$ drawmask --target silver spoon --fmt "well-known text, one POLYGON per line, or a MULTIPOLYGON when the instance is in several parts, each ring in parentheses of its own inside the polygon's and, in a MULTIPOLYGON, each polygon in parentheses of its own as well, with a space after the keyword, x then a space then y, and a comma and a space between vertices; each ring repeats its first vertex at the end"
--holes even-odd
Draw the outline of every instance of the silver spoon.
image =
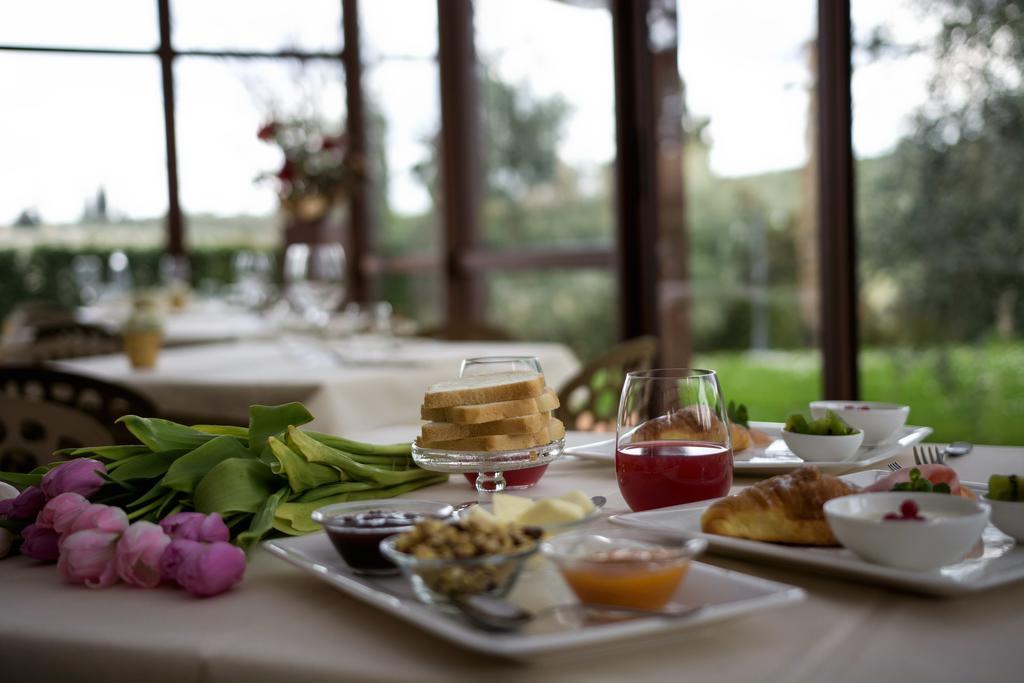
POLYGON ((955 457, 964 456, 971 452, 973 448, 973 444, 963 441, 959 441, 950 444, 944 449, 943 454, 944 456, 955 457))
POLYGON ((453 603, 470 621, 483 628, 495 631, 511 631, 516 630, 541 617, 560 612, 606 613, 675 619, 692 615, 699 611, 701 607, 678 607, 658 610, 589 603, 570 603, 555 605, 533 612, 513 604, 501 598, 479 595, 459 595, 452 598, 453 603))
MULTIPOLYGON (((591 501, 596 511, 601 509, 607 504, 607 498, 599 495, 591 496, 591 501)), ((454 505, 454 513, 459 513, 471 507, 479 504, 479 501, 468 501, 454 505)))

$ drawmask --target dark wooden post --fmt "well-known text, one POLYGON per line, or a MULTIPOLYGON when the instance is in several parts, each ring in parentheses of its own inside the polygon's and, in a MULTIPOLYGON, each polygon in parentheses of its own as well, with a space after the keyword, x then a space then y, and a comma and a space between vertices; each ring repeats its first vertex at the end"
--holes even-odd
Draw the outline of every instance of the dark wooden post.
POLYGON ((174 254, 181 254, 185 253, 184 225, 179 198, 177 167, 175 124, 175 104, 173 70, 174 55, 171 44, 171 23, 169 5, 169 0, 158 0, 158 10, 160 41, 158 51, 161 67, 165 130, 168 195, 167 238, 167 252, 174 254))
POLYGON ((856 399, 859 395, 855 217, 854 173, 851 134, 851 25, 849 0, 818 0, 818 55, 818 212, 820 263, 821 339, 824 363, 824 397, 828 399, 856 399))
POLYGON ((472 0, 438 0, 439 54, 441 101, 441 211, 444 229, 443 270, 446 293, 445 301, 446 317, 449 325, 477 321, 482 313, 483 294, 481 278, 466 266, 465 257, 479 241, 480 227, 480 196, 482 189, 479 150, 480 146, 479 101, 474 38, 472 0))
POLYGON ((366 266, 370 245, 370 239, 374 232, 375 217, 370 192, 370 168, 367 142, 366 115, 363 93, 361 46, 357 0, 343 0, 343 30, 344 36, 343 65, 345 70, 347 115, 346 124, 351 154, 360 161, 365 172, 353 189, 349 198, 348 245, 348 299, 354 301, 363 302, 369 298, 369 287, 366 266))
POLYGON ((610 7, 612 13, 615 67, 617 156, 616 161, 617 263, 620 337, 624 339, 644 335, 657 335, 662 341, 662 364, 688 366, 690 356, 688 256, 682 181, 682 90, 676 62, 675 0, 612 0, 610 7))

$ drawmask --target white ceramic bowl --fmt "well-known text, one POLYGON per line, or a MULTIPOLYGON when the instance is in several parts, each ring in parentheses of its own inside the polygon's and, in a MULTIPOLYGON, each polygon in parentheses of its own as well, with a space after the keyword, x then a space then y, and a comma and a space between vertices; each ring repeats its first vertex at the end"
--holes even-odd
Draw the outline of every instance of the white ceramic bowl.
POLYGON ((783 439, 790 450, 803 460, 810 462, 837 462, 844 461, 850 458, 856 453, 864 438, 864 432, 859 430, 852 434, 843 436, 802 434, 788 431, 783 429, 781 433, 783 439))
POLYGON ((849 495, 827 501, 823 507, 826 518, 836 538, 846 547, 867 561, 907 570, 927 571, 960 561, 980 538, 989 518, 990 509, 987 504, 948 494, 917 492, 880 492, 849 495), (919 515, 927 519, 923 521, 898 521, 881 519, 886 513, 897 512, 905 500, 913 500, 919 506, 919 515))
POLYGON ((1024 501, 1002 501, 989 499, 986 495, 983 499, 991 508, 991 523, 1001 531, 1019 541, 1024 542, 1024 501))
POLYGON ((815 401, 810 403, 811 416, 816 419, 826 416, 827 411, 831 411, 852 427, 864 431, 864 445, 876 445, 889 439, 906 423, 910 410, 910 406, 897 404, 866 401, 815 401))

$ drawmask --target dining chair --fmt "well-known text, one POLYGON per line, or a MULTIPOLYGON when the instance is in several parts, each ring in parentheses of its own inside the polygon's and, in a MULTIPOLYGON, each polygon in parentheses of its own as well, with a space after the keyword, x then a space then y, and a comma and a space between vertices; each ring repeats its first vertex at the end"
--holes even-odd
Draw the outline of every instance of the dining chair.
POLYGON ((562 421, 568 430, 591 431, 614 431, 620 394, 627 372, 651 369, 656 361, 658 350, 658 339, 652 336, 642 336, 620 343, 604 354, 588 364, 559 390, 560 407, 555 411, 555 416, 562 421))
POLYGON ((115 424, 116 419, 126 413, 153 417, 157 410, 149 399, 125 387, 88 377, 36 367, 24 366, 0 366, 0 470, 25 472, 53 460, 53 452, 63 448, 133 442, 131 436, 123 426, 115 424))

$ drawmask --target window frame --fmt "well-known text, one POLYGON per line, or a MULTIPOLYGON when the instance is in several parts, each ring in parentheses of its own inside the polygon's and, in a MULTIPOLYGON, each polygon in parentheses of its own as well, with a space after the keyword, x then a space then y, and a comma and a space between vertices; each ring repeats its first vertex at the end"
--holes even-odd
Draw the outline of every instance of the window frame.
MULTIPOLYGON (((480 202, 479 96, 476 76, 473 0, 437 0, 442 151, 440 253, 382 257, 373 254, 372 244, 377 222, 369 192, 370 178, 363 179, 349 196, 349 290, 352 300, 363 301, 370 297, 372 279, 385 274, 440 272, 444 293, 444 319, 449 323, 477 322, 483 318, 483 274, 496 271, 559 268, 614 268, 618 284, 617 309, 621 340, 650 333, 662 339, 663 360, 675 365, 688 365, 691 351, 687 304, 668 314, 658 307, 659 288, 665 275, 686 282, 685 265, 677 273, 659 273, 659 252, 671 249, 675 262, 685 264, 686 232, 683 205, 683 178, 664 164, 666 135, 676 143, 668 155, 681 153, 682 131, 664 128, 673 113, 664 105, 679 80, 678 69, 666 67, 668 54, 675 64, 676 39, 654 34, 658 16, 675 26, 676 0, 605 0, 613 25, 616 113, 616 241, 613 247, 495 250, 483 247, 480 202)), ((817 204, 820 268, 819 288, 825 399, 856 399, 859 393, 851 91, 851 0, 818 0, 818 68, 817 204)), ((179 198, 173 64, 178 57, 341 61, 345 73, 347 133, 356 154, 366 154, 367 145, 358 0, 341 0, 343 48, 339 51, 300 51, 177 50, 172 43, 170 0, 157 0, 160 43, 153 49, 80 48, 32 45, 0 45, 0 51, 152 56, 161 63, 167 168, 166 250, 173 254, 184 254, 186 222, 179 198)))

